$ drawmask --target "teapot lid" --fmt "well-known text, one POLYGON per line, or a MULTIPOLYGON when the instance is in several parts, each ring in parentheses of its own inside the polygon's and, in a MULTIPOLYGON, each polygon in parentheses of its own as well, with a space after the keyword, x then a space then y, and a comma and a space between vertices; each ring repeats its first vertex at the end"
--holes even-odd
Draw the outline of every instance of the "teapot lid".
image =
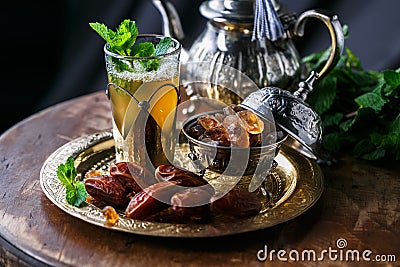
MULTIPOLYGON (((209 19, 219 18, 223 18, 231 20, 239 20, 245 23, 253 23, 254 17, 255 8, 255 4, 256 0, 209 0, 203 2, 200 6, 200 13, 205 17, 209 19)), ((277 12, 280 8, 280 6, 276 0, 271 0, 272 4, 277 12)))

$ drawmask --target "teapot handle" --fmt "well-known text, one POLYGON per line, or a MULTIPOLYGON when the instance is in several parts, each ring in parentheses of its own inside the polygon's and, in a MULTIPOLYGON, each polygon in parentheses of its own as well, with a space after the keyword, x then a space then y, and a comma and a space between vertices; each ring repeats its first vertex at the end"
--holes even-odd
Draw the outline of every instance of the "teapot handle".
POLYGON ((316 18, 322 21, 327 27, 329 31, 331 39, 331 49, 329 57, 323 68, 319 72, 315 74, 315 78, 317 79, 327 73, 332 69, 333 69, 339 60, 344 48, 344 37, 342 27, 338 19, 338 16, 327 10, 315 9, 317 10, 312 10, 306 11, 300 14, 294 26, 294 35, 301 37, 304 35, 304 30, 305 22, 310 18, 316 18))

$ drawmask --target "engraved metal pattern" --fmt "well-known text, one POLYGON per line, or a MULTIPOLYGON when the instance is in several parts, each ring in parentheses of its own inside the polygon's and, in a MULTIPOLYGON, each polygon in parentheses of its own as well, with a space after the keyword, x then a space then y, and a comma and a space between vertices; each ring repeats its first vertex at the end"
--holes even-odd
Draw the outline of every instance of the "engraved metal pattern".
MULTIPOLYGON (((188 62, 212 62, 212 64, 224 64, 240 71, 249 77, 260 88, 273 85, 294 90, 299 81, 300 75, 300 58, 291 39, 284 42, 275 43, 265 39, 252 42, 251 37, 244 33, 233 31, 223 31, 224 25, 208 23, 204 33, 195 41, 189 51, 189 57, 188 62)), ((220 81, 229 80, 229 76, 225 75, 217 68, 212 70, 214 76, 218 77, 220 81)), ((254 87, 246 88, 246 85, 242 85, 242 95, 245 97, 254 90, 254 87)))
POLYGON ((272 111, 276 124, 293 137, 293 139, 301 144, 301 147, 296 147, 299 151, 312 158, 316 159, 317 151, 322 141, 322 135, 323 131, 322 122, 318 114, 302 99, 297 97, 288 91, 275 87, 265 87, 251 94, 239 104, 254 111, 261 116, 267 112, 272 111))
MULTIPOLYGON (((319 167, 315 162, 307 159, 291 149, 283 147, 275 159, 278 164, 275 172, 271 175, 270 188, 276 188, 273 194, 281 196, 275 200, 273 206, 265 209, 256 216, 242 219, 232 220, 217 219, 207 224, 183 224, 161 223, 135 220, 127 218, 121 213, 118 223, 112 227, 105 225, 105 221, 100 208, 90 204, 81 208, 73 207, 65 202, 65 189, 58 179, 56 173, 58 165, 65 162, 69 156, 74 156, 79 178, 84 176, 85 172, 95 169, 107 170, 110 163, 114 161, 114 145, 111 131, 105 131, 75 139, 54 151, 44 163, 40 173, 40 183, 43 191, 54 204, 67 213, 92 224, 120 231, 144 235, 179 237, 201 237, 220 236, 247 232, 270 227, 297 217, 311 207, 321 196, 323 189, 323 175, 319 167)), ((217 174, 209 172, 206 177, 213 186, 225 186, 229 181, 217 179, 217 174)), ((181 152, 177 160, 184 162, 189 160, 186 156, 189 151, 188 146, 185 144, 180 146, 181 152)))

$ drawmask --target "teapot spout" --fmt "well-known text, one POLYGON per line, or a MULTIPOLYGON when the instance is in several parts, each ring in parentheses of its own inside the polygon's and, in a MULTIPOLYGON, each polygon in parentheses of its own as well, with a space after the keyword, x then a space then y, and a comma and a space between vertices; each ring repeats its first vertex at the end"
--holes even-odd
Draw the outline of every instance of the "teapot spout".
POLYGON ((153 4, 158 10, 161 14, 163 23, 162 27, 163 33, 164 35, 172 37, 180 41, 182 41, 184 37, 184 33, 182 29, 181 22, 178 14, 175 8, 169 1, 165 0, 152 0, 153 4))
MULTIPOLYGON (((178 13, 173 5, 169 1, 165 0, 152 0, 153 4, 161 14, 162 18, 163 25, 162 26, 163 34, 170 37, 174 38, 181 42, 182 42, 185 36, 178 13)), ((185 49, 181 49, 181 61, 186 62, 188 58, 188 53, 185 49)))

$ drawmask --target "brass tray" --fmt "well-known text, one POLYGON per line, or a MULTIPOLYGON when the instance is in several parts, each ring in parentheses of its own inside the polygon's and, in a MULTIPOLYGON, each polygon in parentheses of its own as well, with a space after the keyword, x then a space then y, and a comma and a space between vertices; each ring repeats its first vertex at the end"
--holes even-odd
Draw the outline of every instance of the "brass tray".
MULTIPOLYGON (((74 156, 78 174, 82 178, 87 171, 97 169, 107 171, 110 163, 115 160, 114 143, 111 131, 104 131, 76 139, 69 142, 52 153, 44 163, 40 173, 40 183, 43 191, 50 200, 58 207, 69 214, 92 224, 120 231, 143 235, 171 237, 207 237, 229 235, 252 231, 270 227, 297 217, 316 203, 323 191, 323 174, 316 162, 307 159, 288 147, 283 146, 276 158, 278 165, 269 185, 273 190, 273 203, 264 211, 253 217, 233 220, 214 220, 210 223, 204 224, 180 224, 152 222, 135 220, 127 218, 121 212, 119 222, 111 227, 105 224, 105 220, 99 207, 89 204, 81 208, 74 207, 66 203, 64 187, 57 178, 56 171, 59 164, 64 163, 69 156, 74 156)), ((186 160, 187 151, 188 147, 181 144, 179 149, 182 161, 186 160)), ((207 177, 215 174, 206 174, 207 177)))

